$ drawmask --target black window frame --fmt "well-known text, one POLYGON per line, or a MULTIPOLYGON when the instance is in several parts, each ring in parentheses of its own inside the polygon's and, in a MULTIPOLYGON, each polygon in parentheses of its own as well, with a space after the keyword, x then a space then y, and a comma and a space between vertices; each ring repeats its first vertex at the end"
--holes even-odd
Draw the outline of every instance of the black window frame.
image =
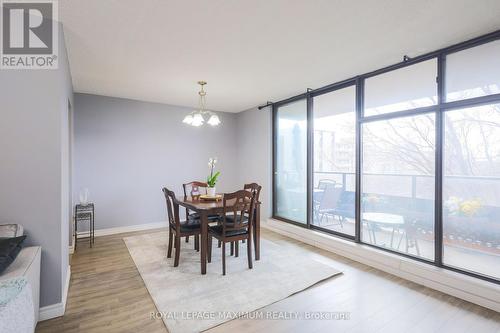
MULTIPOLYGON (((276 185, 277 165, 277 142, 276 138, 277 128, 278 120, 277 122, 278 109, 281 107, 307 98, 307 94, 303 94, 272 104, 272 129, 273 133, 272 154, 272 185, 273 189, 272 200, 272 218, 296 225, 301 226, 308 225, 310 217, 309 216, 309 208, 308 204, 306 208, 307 209, 306 224, 299 222, 283 217, 278 216, 276 211, 277 205, 276 185)), ((307 141, 309 141, 309 102, 310 101, 306 100, 307 106, 307 141)), ((306 155, 307 163, 307 170, 309 167, 309 142, 307 142, 307 157, 306 155)), ((307 180, 306 190, 307 194, 307 202, 309 202, 309 185, 307 180)))
POLYGON ((269 103, 259 108, 272 106, 272 195, 273 199, 272 218, 313 230, 324 232, 345 239, 404 257, 491 282, 500 285, 500 280, 492 277, 454 267, 448 266, 443 263, 443 192, 443 139, 444 135, 443 118, 444 111, 495 103, 500 103, 500 94, 495 94, 447 102, 445 85, 446 73, 446 56, 451 54, 495 41, 500 40, 500 29, 493 32, 470 40, 412 58, 405 57, 404 61, 316 89, 308 89, 305 93, 274 103, 269 103), (363 123, 397 118, 434 112, 435 116, 436 133, 435 140, 435 173, 434 242, 435 248, 433 260, 422 258, 366 243, 361 240, 361 206, 362 138, 361 127, 363 123), (355 236, 348 235, 312 225, 313 157, 313 98, 320 95, 355 85, 356 91, 356 145, 355 150, 356 156, 355 179, 355 236), (276 124, 277 108, 300 99, 306 99, 307 103, 307 224, 299 223, 276 215, 276 188, 275 184, 276 166, 276 124), (437 59, 436 81, 437 87, 437 104, 431 106, 369 116, 364 116, 364 84, 366 79, 432 59, 437 59))
MULTIPOLYGON (((314 98, 323 95, 351 87, 355 87, 355 94, 357 95, 357 91, 356 80, 352 80, 343 82, 336 85, 331 86, 327 89, 323 89, 312 92, 310 92, 310 110, 308 120, 308 129, 310 126, 310 133, 308 133, 308 138, 310 135, 310 140, 308 143, 310 154, 310 166, 307 173, 308 177, 308 208, 312 213, 313 200, 312 196, 314 184, 314 160, 313 156, 314 150, 314 98)), ((355 235, 351 235, 324 228, 323 227, 312 224, 312 218, 307 221, 310 229, 316 230, 324 232, 351 240, 355 240, 355 235)), ((355 116, 356 128, 360 117, 358 110, 356 101, 358 96, 355 96, 355 110, 356 118, 355 116)), ((357 148, 357 133, 356 136, 356 142, 355 155, 357 148)), ((358 192, 355 184, 355 195, 358 192)), ((355 209, 355 220, 357 217, 357 213, 355 209)), ((356 176, 356 170, 355 172, 355 178, 356 176)))

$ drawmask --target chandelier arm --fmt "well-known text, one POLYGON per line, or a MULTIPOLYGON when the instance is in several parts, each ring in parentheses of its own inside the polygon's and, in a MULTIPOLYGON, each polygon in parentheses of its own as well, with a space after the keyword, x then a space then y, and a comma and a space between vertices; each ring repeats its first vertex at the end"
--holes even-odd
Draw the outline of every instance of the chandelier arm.
POLYGON ((216 126, 221 123, 219 118, 214 112, 206 110, 206 93, 204 89, 204 85, 206 85, 206 81, 199 81, 198 83, 201 87, 200 91, 198 92, 199 96, 199 100, 198 109, 193 111, 186 116, 183 122, 188 123, 189 125, 197 127, 202 125, 205 121, 212 126, 216 126), (205 116, 207 116, 208 120, 205 119, 205 116))

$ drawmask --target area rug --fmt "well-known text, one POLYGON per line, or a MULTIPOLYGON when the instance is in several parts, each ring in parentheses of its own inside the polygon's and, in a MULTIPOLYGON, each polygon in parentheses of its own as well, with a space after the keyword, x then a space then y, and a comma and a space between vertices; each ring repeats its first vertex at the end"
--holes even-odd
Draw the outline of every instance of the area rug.
POLYGON ((222 276, 221 250, 214 241, 212 249, 212 262, 207 264, 207 275, 200 275, 200 254, 193 249, 193 238, 188 245, 182 239, 179 267, 173 267, 173 258, 167 258, 168 232, 163 231, 124 238, 126 245, 157 308, 158 313, 149 314, 152 321, 162 319, 170 333, 200 332, 249 313, 301 291, 321 281, 342 273, 333 267, 333 262, 325 257, 317 255, 291 242, 261 239, 261 260, 254 262, 253 269, 248 269, 246 253, 246 244, 240 244, 239 257, 229 256, 229 246, 226 246, 226 275, 222 276))

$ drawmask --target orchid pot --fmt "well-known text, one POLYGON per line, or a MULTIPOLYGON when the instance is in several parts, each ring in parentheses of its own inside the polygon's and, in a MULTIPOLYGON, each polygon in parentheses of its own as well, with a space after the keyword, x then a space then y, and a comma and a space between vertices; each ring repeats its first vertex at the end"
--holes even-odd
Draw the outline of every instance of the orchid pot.
POLYGON ((216 193, 216 183, 217 183, 220 172, 218 171, 214 173, 214 169, 216 162, 217 164, 217 159, 215 158, 210 158, 208 163, 210 170, 210 174, 207 178, 207 184, 208 186, 207 191, 207 195, 213 197, 215 197, 216 193))
POLYGON ((216 187, 208 187, 207 190, 207 195, 213 197, 217 196, 216 195, 216 187))

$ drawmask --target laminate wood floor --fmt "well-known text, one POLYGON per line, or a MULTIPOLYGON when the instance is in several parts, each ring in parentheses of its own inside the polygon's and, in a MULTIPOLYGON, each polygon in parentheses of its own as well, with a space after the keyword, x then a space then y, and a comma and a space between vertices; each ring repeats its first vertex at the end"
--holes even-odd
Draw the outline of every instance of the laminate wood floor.
MULTIPOLYGON (((281 301, 268 306, 245 318, 231 321, 207 331, 211 333, 232 332, 403 332, 472 332, 476 333, 491 332, 500 333, 500 314, 454 297, 438 292, 342 257, 302 243, 303 248, 313 256, 326 256, 335 260, 344 274, 324 282, 281 301), (320 320, 292 319, 284 320, 255 318, 285 316, 328 316, 320 320), (333 312, 346 313, 341 320, 331 319, 333 312)), ((98 237, 92 250, 83 241, 71 261, 72 274, 65 316, 41 322, 37 326, 36 332, 167 332, 161 319, 150 319, 150 314, 157 310, 121 238, 154 231, 148 231, 98 237)), ((263 230, 262 237, 275 242, 299 242, 271 232, 263 230)))

